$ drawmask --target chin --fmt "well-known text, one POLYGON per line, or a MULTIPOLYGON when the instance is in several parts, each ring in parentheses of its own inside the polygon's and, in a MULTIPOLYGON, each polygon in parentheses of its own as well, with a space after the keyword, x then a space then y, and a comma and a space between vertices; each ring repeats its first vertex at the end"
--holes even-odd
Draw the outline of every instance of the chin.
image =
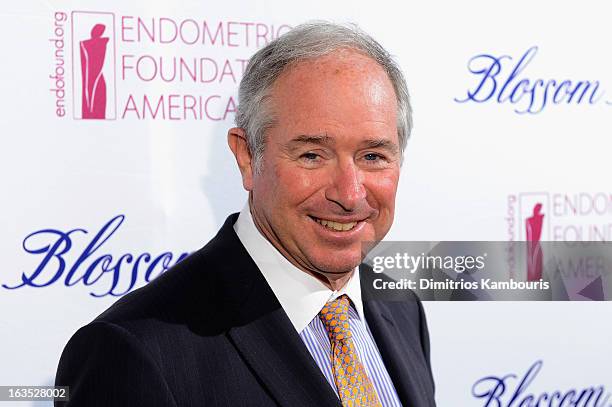
POLYGON ((337 254, 331 254, 328 256, 323 257, 312 263, 317 269, 330 274, 345 274, 353 270, 361 263, 362 259, 360 252, 359 254, 351 254, 347 255, 337 254))

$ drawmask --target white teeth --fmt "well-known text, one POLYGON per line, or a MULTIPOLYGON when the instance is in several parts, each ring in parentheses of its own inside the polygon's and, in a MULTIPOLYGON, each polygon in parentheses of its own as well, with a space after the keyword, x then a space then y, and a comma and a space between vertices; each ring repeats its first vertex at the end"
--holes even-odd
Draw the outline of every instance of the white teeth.
POLYGON ((342 223, 326 220, 315 218, 316 221, 322 225, 328 228, 338 231, 347 231, 352 229, 357 223, 357 222, 342 223))

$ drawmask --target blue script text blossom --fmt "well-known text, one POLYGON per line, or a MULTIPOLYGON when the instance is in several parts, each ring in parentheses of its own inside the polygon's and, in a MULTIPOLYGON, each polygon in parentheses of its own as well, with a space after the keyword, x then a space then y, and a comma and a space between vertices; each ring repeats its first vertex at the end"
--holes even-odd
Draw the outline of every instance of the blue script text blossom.
POLYGON ((610 400, 611 395, 606 390, 603 385, 580 389, 558 390, 536 394, 529 391, 529 387, 542 369, 543 361, 536 361, 527 371, 520 380, 516 374, 509 374, 502 376, 487 376, 476 381, 472 387, 472 395, 484 402, 483 407, 612 407, 610 400))
MULTIPOLYGON (((528 113, 533 114, 541 113, 549 105, 571 104, 578 105, 594 105, 602 101, 605 93, 599 80, 582 80, 531 78, 527 75, 526 69, 532 62, 538 51, 538 47, 532 46, 518 59, 505 55, 497 56, 489 54, 480 54, 473 57, 469 60, 467 65, 468 71, 476 77, 476 82, 473 88, 467 90, 465 97, 453 99, 459 103, 473 102, 478 103, 496 103, 500 104, 509 103, 515 106, 514 111, 520 114, 528 113)), ((606 104, 611 105, 612 101, 607 101, 606 104)))
POLYGON ((117 215, 108 221, 94 236, 70 265, 68 258, 74 258, 73 240, 78 236, 87 235, 87 230, 78 228, 66 231, 51 229, 41 229, 26 236, 22 244, 23 249, 30 254, 43 256, 32 272, 22 273, 21 282, 13 285, 2 284, 3 288, 12 290, 27 286, 37 288, 46 287, 63 280, 64 285, 68 287, 81 282, 87 286, 101 286, 105 284, 106 291, 90 292, 92 297, 115 296, 122 296, 134 288, 138 280, 140 271, 144 269, 144 274, 139 277, 148 282, 171 267, 173 258, 175 264, 187 257, 189 253, 183 253, 177 256, 168 251, 155 256, 146 252, 137 255, 126 253, 116 258, 111 254, 103 253, 101 247, 114 235, 125 220, 125 215, 117 215))

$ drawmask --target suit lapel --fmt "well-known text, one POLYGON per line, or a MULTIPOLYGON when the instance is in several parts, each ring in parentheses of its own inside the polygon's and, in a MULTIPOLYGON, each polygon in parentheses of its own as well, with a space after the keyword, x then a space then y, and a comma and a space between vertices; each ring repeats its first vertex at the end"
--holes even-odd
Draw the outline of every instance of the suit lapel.
POLYGON ((232 328, 229 335, 239 352, 257 375, 279 405, 290 407, 303 406, 340 406, 338 399, 303 343, 295 331, 284 311, 280 308, 246 325, 232 328))
POLYGON ((219 285, 224 291, 225 308, 229 311, 231 323, 226 334, 242 357, 279 405, 289 407, 311 406, 334 407, 341 407, 340 401, 325 378, 285 313, 272 290, 238 238, 233 229, 233 224, 237 218, 237 214, 229 217, 215 239, 210 252, 218 254, 213 265, 222 281, 219 285), (218 253, 226 254, 219 258, 218 253))
MULTIPOLYGON (((432 398, 433 390, 429 383, 430 371, 423 356, 423 351, 420 347, 418 327, 398 326, 396 319, 386 303, 373 300, 364 301, 364 312, 368 325, 380 352, 385 366, 392 380, 400 400, 404 406, 413 407, 436 406, 432 398), (410 337, 401 332, 409 330, 415 328, 410 337)), ((399 302, 393 305, 412 305, 408 302, 403 304, 399 302)))

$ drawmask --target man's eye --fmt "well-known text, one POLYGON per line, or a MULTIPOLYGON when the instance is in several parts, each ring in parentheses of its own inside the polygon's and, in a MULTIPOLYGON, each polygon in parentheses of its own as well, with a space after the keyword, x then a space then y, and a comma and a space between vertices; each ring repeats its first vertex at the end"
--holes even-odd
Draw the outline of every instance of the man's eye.
POLYGON ((307 160, 316 160, 319 156, 318 154, 310 152, 306 153, 303 153, 301 157, 306 159, 307 160))
POLYGON ((368 161, 375 161, 382 158, 379 154, 371 153, 367 153, 369 154, 364 155, 364 159, 368 161))

